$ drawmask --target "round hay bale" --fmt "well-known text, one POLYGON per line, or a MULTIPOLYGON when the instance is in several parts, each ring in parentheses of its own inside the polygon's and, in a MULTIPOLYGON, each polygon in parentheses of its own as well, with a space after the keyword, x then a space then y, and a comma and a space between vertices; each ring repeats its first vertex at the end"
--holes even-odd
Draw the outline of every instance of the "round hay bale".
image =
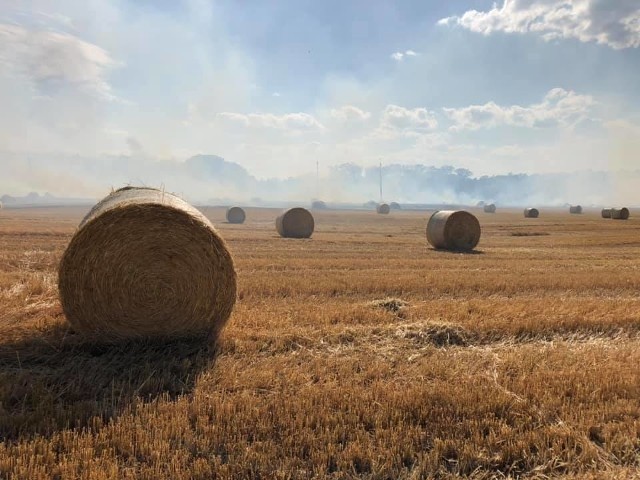
POLYGON ((379 214, 389 214, 390 212, 390 207, 388 204, 384 203, 381 203, 376 206, 376 212, 379 214))
POLYGON ((236 300, 236 275, 232 257, 224 241, 203 214, 177 196, 154 189, 126 187, 112 193, 100 202, 85 216, 63 255, 59 268, 59 292, 63 310, 68 320, 77 332, 99 340, 112 341, 132 338, 210 336, 215 339, 228 320, 236 300))
POLYGON ((491 203, 492 204, 485 204, 483 208, 484 212, 487 213, 494 213, 496 212, 496 208, 495 204, 491 203))
POLYGON ((401 206, 398 202, 390 202, 389 206, 391 210, 401 210, 402 207, 401 206))
POLYGON ((524 211, 524 217, 527 218, 537 218, 539 217, 539 213, 538 209, 534 208, 525 208, 524 211))
POLYGON ((325 202, 320 200, 316 200, 312 202, 311 207, 313 209, 320 210, 327 209, 327 206, 325 202))
POLYGON ((611 218, 613 219, 626 220, 629 218, 629 209, 625 207, 621 207, 623 208, 612 208, 611 211, 611 218))
POLYGON ((580 205, 576 205, 574 206, 570 206, 569 211, 572 214, 582 214, 582 208, 580 205))
POLYGON ((245 210, 240 207, 235 206, 227 209, 226 214, 226 219, 228 223, 235 224, 243 224, 246 218, 245 210))
POLYGON ((314 219, 311 213, 304 208, 298 207, 283 211, 276 219, 276 229, 281 236, 287 238, 310 238, 314 230, 314 219))
POLYGON ((604 208, 601 210, 601 214, 602 218, 611 218, 611 213, 613 209, 614 208, 604 208))
POLYGON ((436 211, 430 218, 427 225, 426 234, 428 242, 436 249, 444 249, 458 251, 471 251, 476 247, 479 241, 481 233, 480 223, 475 216, 468 212, 464 211, 458 211, 449 210, 445 211, 436 211))

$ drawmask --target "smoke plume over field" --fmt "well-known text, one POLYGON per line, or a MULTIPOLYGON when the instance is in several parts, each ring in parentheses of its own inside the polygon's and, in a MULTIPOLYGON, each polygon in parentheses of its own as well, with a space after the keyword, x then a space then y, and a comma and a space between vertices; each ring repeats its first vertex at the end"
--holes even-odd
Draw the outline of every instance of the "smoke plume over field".
MULTIPOLYGON (((4 173, 0 180, 0 193, 21 196, 31 191, 48 192, 58 197, 99 198, 111 188, 129 184, 162 187, 195 202, 228 202, 263 203, 289 201, 307 202, 313 197, 336 203, 360 203, 379 200, 380 171, 378 166, 362 167, 356 161, 331 167, 317 178, 314 173, 286 178, 257 178, 241 166, 214 155, 199 155, 183 160, 160 160, 143 156, 107 156, 92 158, 65 156, 53 159, 44 155, 5 155, 3 159, 4 173)), ((513 174, 489 176, 476 176, 469 170, 447 166, 405 165, 383 165, 383 200, 405 203, 441 203, 474 204, 480 201, 494 202, 500 205, 559 205, 567 203, 580 203, 584 205, 598 205, 618 203, 637 205, 635 185, 640 185, 640 171, 613 173, 592 171, 540 174, 513 174)))

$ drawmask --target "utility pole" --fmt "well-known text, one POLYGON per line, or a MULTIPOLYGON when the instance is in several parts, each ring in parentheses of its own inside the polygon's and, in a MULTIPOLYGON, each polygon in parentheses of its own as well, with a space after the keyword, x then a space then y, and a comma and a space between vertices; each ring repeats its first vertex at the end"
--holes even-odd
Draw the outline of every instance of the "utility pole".
POLYGON ((379 172, 380 180, 380 186, 379 184, 380 190, 380 203, 382 203, 383 199, 382 180, 382 162, 380 162, 379 172))
POLYGON ((319 199, 319 160, 316 160, 316 199, 320 200, 319 199))

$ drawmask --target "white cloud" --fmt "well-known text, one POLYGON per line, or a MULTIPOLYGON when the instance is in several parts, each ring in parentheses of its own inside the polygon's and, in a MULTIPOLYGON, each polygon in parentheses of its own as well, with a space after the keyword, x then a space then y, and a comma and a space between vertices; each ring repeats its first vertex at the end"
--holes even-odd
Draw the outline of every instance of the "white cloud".
POLYGON ((579 122, 587 119, 595 104, 593 97, 558 88, 549 91, 545 96, 542 102, 524 107, 519 105, 501 106, 493 102, 489 102, 482 105, 473 105, 461 108, 443 108, 445 113, 453 122, 452 130, 475 130, 505 125, 535 128, 562 126, 572 127, 579 122))
POLYGON ((104 98, 113 98, 110 86, 106 79, 107 72, 116 64, 107 51, 96 45, 69 34, 45 30, 29 29, 18 25, 0 24, 0 64, 5 72, 26 78, 36 89, 37 93, 43 95, 51 95, 68 88, 76 89, 86 92, 97 94, 104 98))
POLYGON ((367 120, 371 117, 371 113, 364 111, 357 107, 350 105, 345 105, 337 109, 332 109, 330 113, 331 117, 338 120, 346 122, 355 121, 355 122, 367 120))
POLYGON ((404 52, 395 52, 389 56, 394 60, 399 62, 401 61, 406 57, 414 57, 418 56, 418 53, 413 50, 408 49, 404 52))
POLYGON ((246 114, 230 112, 222 112, 216 116, 230 126, 238 126, 247 128, 264 129, 272 129, 296 132, 309 131, 316 131, 323 130, 324 126, 313 116, 309 114, 300 112, 281 115, 277 115, 268 113, 252 113, 246 114))
POLYGON ((382 115, 382 126, 393 129, 406 131, 409 130, 430 130, 437 127, 438 123, 435 117, 435 113, 423 108, 408 109, 400 106, 389 104, 391 105, 387 105, 382 115))
POLYGON ((494 32, 519 33, 535 33, 540 35, 546 40, 561 38, 573 38, 585 42, 595 42, 616 49, 640 47, 640 5, 637 0, 505 0, 500 8, 496 5, 489 11, 469 10, 461 16, 454 16, 441 19, 437 24, 444 25, 458 25, 477 33, 488 35, 494 32))

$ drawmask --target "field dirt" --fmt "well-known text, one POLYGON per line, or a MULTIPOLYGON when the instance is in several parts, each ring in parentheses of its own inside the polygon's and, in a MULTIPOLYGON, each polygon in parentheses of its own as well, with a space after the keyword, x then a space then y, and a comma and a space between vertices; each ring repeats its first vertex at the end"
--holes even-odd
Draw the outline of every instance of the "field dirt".
POLYGON ((472 208, 482 224, 482 237, 475 253, 463 254, 432 250, 425 241, 425 228, 429 213, 401 211, 386 215, 353 211, 315 211, 316 230, 310 241, 278 238, 273 224, 278 210, 248 208, 245 225, 224 224, 224 208, 203 208, 234 253, 239 282, 238 303, 217 346, 191 341, 129 343, 111 346, 87 343, 69 330, 57 297, 57 264, 86 208, 3 209, 0 215, 0 479, 177 479, 244 478, 285 479, 324 478, 416 479, 423 478, 640 478, 640 211, 632 211, 630 221, 602 219, 598 210, 570 216, 565 210, 542 210, 539 219, 525 219, 521 209, 488 214, 472 208))

